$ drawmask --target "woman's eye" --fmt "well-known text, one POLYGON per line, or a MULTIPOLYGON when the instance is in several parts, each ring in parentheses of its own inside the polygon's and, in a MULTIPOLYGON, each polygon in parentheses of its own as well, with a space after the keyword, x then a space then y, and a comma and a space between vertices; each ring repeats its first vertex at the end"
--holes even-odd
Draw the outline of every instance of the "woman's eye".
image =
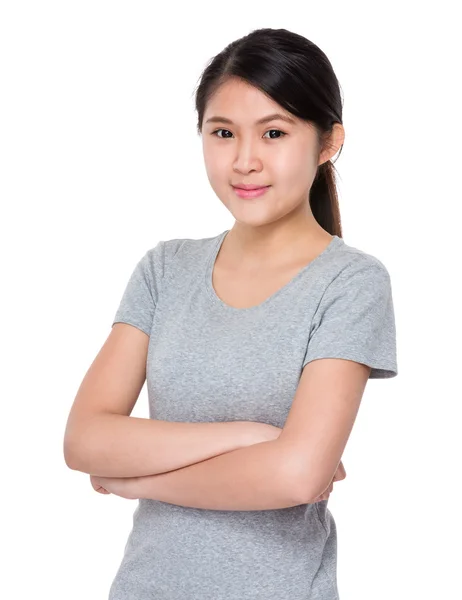
MULTIPOLYGON (((286 135, 286 133, 280 130, 274 129, 270 130, 268 130, 264 135, 271 132, 276 132, 282 134, 282 136, 266 138, 269 139, 278 139, 286 135)), ((212 132, 212 136, 217 134, 221 131, 231 133, 229 130, 223 129, 219 129, 212 132)), ((229 136, 221 136, 217 135, 217 137, 222 137, 220 138, 225 139, 229 136)))
MULTIPOLYGON (((228 131, 226 132, 230 133, 229 130, 221 129, 219 129, 217 130, 213 132, 212 131, 212 135, 214 135, 218 133, 220 131, 228 131)), ((222 136, 218 136, 216 137, 220 137, 222 136)))
MULTIPOLYGON (((281 131, 276 129, 273 129, 268 131, 264 134, 266 135, 266 133, 275 132, 282 134, 280 137, 282 137, 286 135, 285 133, 281 131)), ((269 139, 279 139, 279 137, 277 138, 272 137, 269 139)))

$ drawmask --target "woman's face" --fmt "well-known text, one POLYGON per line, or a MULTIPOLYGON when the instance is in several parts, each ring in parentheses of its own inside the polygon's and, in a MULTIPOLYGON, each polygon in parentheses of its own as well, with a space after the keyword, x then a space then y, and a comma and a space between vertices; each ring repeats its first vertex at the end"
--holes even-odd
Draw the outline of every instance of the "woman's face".
POLYGON ((308 123, 292 115, 258 89, 241 80, 235 78, 223 84, 209 101, 205 111, 202 128, 203 151, 207 175, 213 190, 237 221, 255 225, 273 222, 308 203, 308 195, 318 167, 318 150, 315 129, 308 123), (271 186, 264 195, 251 199, 239 197, 233 186, 241 183, 271 186), (275 118, 259 124, 258 120, 278 112, 293 122, 275 118))

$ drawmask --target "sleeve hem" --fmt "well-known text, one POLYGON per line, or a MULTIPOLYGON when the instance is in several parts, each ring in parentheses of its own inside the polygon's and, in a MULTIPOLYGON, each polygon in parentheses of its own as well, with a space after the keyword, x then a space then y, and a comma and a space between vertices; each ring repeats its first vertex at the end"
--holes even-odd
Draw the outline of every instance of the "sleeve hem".
POLYGON ((341 354, 336 353, 328 354, 323 353, 319 355, 314 355, 307 358, 302 365, 302 369, 310 362, 314 360, 326 358, 337 358, 361 363, 371 367, 371 372, 369 378, 372 379, 392 378, 398 375, 398 371, 396 365, 383 363, 366 357, 349 353, 341 354))
POLYGON ((145 333, 146 335, 150 336, 150 331, 145 325, 138 322, 132 319, 118 318, 120 319, 117 319, 113 322, 111 327, 116 323, 123 323, 131 325, 139 329, 145 333))

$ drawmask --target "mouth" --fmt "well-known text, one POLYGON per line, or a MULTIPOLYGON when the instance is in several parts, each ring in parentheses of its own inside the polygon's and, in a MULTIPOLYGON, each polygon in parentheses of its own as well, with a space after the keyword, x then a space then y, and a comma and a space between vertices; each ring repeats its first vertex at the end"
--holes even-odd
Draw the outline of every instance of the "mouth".
POLYGON ((244 198, 253 198, 258 197, 264 194, 272 186, 266 186, 250 189, 243 189, 238 187, 232 186, 234 191, 239 197, 244 198))
POLYGON ((234 187, 236 189, 251 190, 262 189, 271 186, 266 186, 248 185, 243 185, 245 184, 241 185, 231 186, 234 187))

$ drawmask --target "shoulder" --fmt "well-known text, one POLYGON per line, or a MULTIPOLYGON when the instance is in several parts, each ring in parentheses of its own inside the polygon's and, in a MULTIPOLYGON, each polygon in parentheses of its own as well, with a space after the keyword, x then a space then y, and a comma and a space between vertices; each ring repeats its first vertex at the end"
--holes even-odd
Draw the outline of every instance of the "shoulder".
POLYGON ((174 238, 160 241, 154 246, 148 249, 146 253, 149 256, 156 256, 160 255, 168 264, 178 253, 193 253, 199 251, 204 248, 209 248, 217 242, 222 233, 211 237, 201 238, 174 238))
POLYGON ((371 281, 390 283, 390 274, 388 269, 384 262, 376 256, 361 249, 346 243, 341 237, 341 241, 337 246, 334 252, 331 253, 325 270, 327 287, 333 284, 334 287, 344 284, 347 280, 354 280, 359 284, 371 281))
POLYGON ((364 307, 379 306, 390 302, 392 291, 390 275, 385 263, 374 255, 344 242, 342 238, 338 238, 341 240, 319 265, 315 279, 318 292, 317 301, 316 318, 321 319, 325 310, 334 311, 344 314, 350 311, 357 311, 364 307))
POLYGON ((149 271, 154 272, 159 272, 163 274, 176 266, 188 266, 189 261, 194 261, 200 257, 206 255, 218 241, 222 233, 211 237, 201 238, 173 238, 159 241, 156 245, 148 249, 143 256, 141 260, 149 271))

